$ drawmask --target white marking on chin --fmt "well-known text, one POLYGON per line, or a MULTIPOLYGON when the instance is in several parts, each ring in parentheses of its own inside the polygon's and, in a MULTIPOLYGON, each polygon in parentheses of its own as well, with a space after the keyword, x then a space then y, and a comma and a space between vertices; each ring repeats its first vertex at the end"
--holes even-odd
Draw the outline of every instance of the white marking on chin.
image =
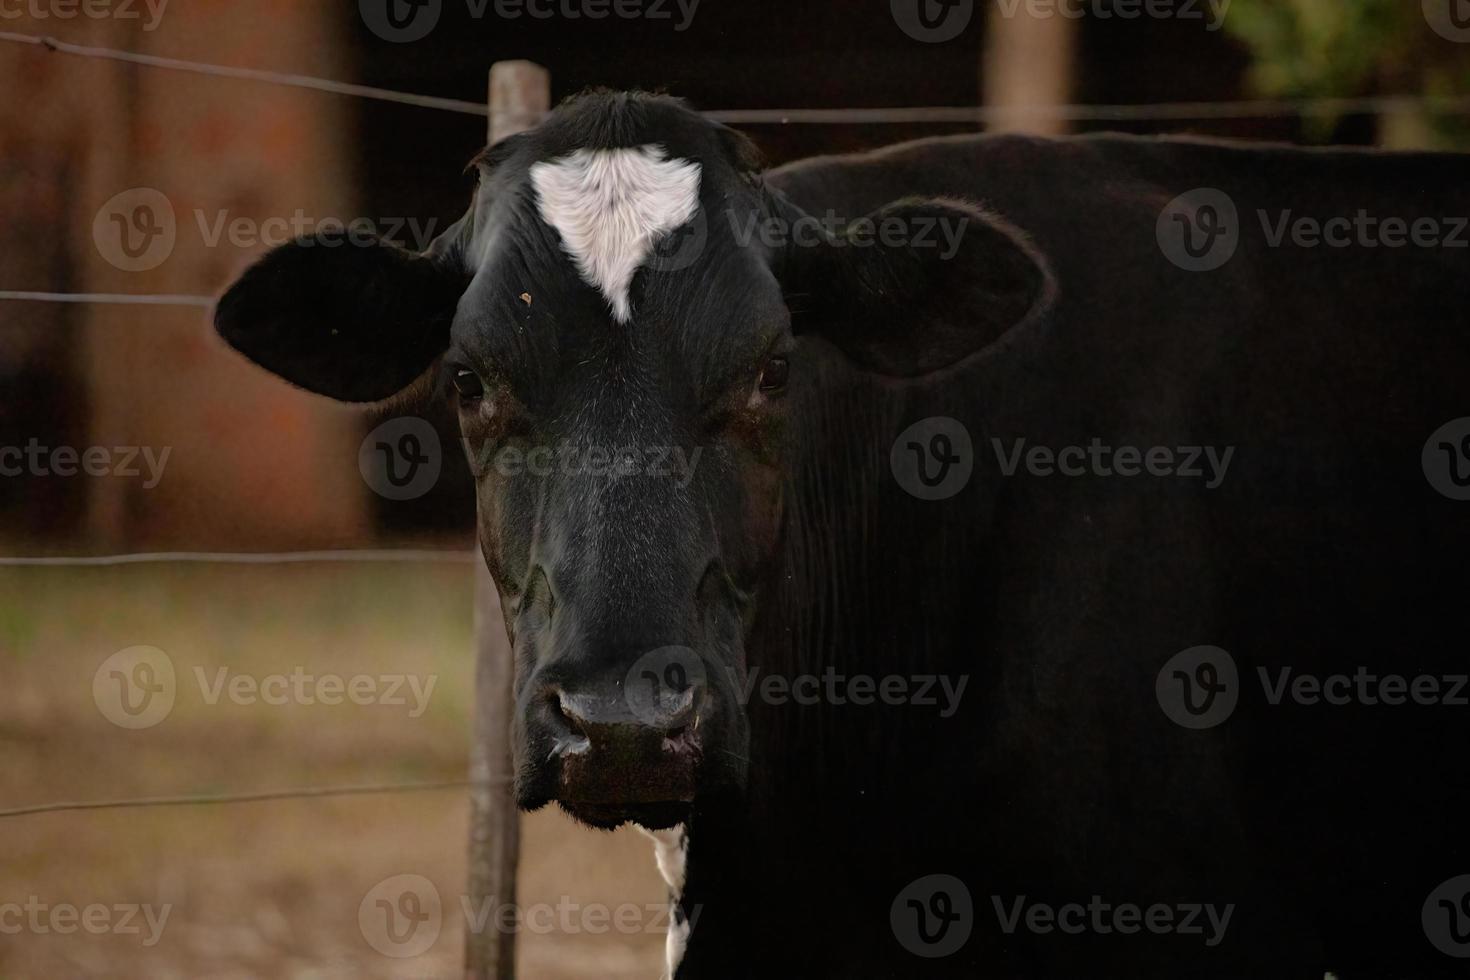
POLYGON ((690 933, 689 921, 676 922, 676 910, 685 885, 688 844, 687 829, 682 825, 665 830, 653 831, 640 827, 643 833, 654 841, 656 861, 661 875, 670 889, 671 912, 666 940, 666 972, 663 980, 671 980, 684 956, 690 933))
POLYGON ((654 841, 656 861, 661 875, 675 897, 681 895, 685 885, 685 868, 687 857, 687 834, 683 824, 664 830, 654 831, 640 827, 644 834, 654 841))
POLYGON ((666 973, 663 980, 672 980, 685 954, 690 933, 690 925, 688 921, 675 922, 671 919, 668 933, 666 937, 666 973))
POLYGON ((564 250, 573 258, 584 281, 598 289, 609 302, 617 322, 625 324, 632 318, 629 291, 634 276, 649 256, 660 237, 690 222, 698 212, 701 169, 699 163, 680 159, 668 160, 662 147, 650 146, 601 150, 580 149, 565 157, 533 165, 530 174, 542 219, 560 234, 564 250))

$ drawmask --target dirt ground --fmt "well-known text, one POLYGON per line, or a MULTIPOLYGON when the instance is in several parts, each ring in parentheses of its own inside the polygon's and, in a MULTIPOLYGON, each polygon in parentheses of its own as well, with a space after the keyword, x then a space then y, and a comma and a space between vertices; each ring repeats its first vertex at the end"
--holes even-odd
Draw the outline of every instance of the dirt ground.
MULTIPOLYGON (((469 569, 461 566, 315 565, 286 567, 166 566, 0 569, 0 809, 57 801, 244 792, 306 786, 463 779, 466 769, 471 682, 469 569), (130 701, 139 714, 118 713, 121 676, 153 689, 162 701, 130 701), (174 671, 173 707, 153 722, 167 695, 156 650, 174 671), (139 645, 153 650, 110 659, 139 645)), ((47 814, 0 820, 0 980, 60 980, 75 977, 217 980, 258 977, 458 979, 465 922, 464 887, 468 808, 463 790, 415 794, 47 814)), ((519 975, 528 978, 658 978, 667 914, 649 842, 634 830, 607 835, 576 826, 557 811, 524 818, 517 933, 519 975)))

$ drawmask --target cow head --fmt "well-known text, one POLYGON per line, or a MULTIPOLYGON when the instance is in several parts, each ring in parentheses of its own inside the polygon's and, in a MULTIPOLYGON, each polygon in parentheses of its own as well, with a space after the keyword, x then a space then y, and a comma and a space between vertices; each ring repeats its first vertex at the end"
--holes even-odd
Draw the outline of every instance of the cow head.
POLYGON ((229 344, 255 362, 307 390, 350 402, 384 401, 431 371, 457 403, 463 440, 477 475, 480 547, 500 591, 516 658, 518 706, 514 725, 518 802, 530 809, 554 800, 586 823, 609 828, 630 820, 655 828, 680 822, 692 800, 740 790, 745 780, 748 732, 739 694, 747 639, 768 582, 781 573, 786 494, 799 429, 792 394, 816 384, 814 358, 837 357, 893 378, 920 378, 990 346, 1033 307, 1047 280, 1029 248, 998 222, 955 202, 894 203, 867 225, 838 229, 809 218, 762 182, 747 140, 664 97, 599 93, 572 99, 537 129, 499 144, 477 159, 480 185, 469 213, 423 255, 375 242, 328 248, 306 239, 277 249, 244 274, 217 305, 216 327, 229 344), (903 239, 902 230, 943 221, 957 231, 928 249, 903 239))

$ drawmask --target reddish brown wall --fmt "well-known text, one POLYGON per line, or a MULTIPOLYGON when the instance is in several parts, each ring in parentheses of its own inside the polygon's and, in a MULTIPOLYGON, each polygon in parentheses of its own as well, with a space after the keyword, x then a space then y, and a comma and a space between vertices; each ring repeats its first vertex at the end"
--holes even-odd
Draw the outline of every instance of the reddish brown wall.
MULTIPOLYGON (((196 219, 196 209, 212 224, 220 211, 257 222, 273 216, 352 217, 354 180, 346 167, 352 101, 340 96, 87 59, 0 44, 0 88, 12 94, 0 106, 0 164, 21 170, 2 186, 0 221, 0 287, 97 292, 215 294, 262 246, 208 245, 196 219), (116 255, 115 238, 94 239, 94 221, 109 199, 132 188, 150 188, 166 198, 174 213, 175 243, 165 260, 149 271, 123 271, 107 259, 116 255)), ((0 331, 18 325, 17 336, 0 345, 0 358, 44 356, 46 330, 76 323, 67 354, 88 413, 84 445, 172 447, 162 482, 146 490, 137 479, 85 477, 76 529, 92 549, 122 545, 263 546, 358 543, 367 531, 368 491, 355 467, 361 424, 356 415, 289 389, 243 363, 214 341, 203 309, 90 306, 67 310, 0 303, 0 331)), ((155 31, 145 31, 138 20, 6 21, 5 29, 192 60, 342 78, 341 42, 327 30, 324 4, 193 0, 168 5, 155 31)), ((35 429, 47 431, 51 420, 35 418, 35 429)), ((37 495, 57 491, 54 485, 33 487, 37 495)))

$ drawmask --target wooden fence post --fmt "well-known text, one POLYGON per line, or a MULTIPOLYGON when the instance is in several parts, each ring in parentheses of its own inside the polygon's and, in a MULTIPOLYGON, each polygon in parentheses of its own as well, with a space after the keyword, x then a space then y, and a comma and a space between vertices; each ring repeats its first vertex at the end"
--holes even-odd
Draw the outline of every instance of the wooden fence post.
POLYGON ((1076 53, 1079 31, 1076 20, 1054 11, 1048 16, 1028 12, 1024 4, 1007 13, 1003 3, 991 7, 981 67, 981 86, 984 105, 997 111, 988 130, 992 132, 1021 132, 1042 135, 1059 135, 1069 131, 1071 124, 1046 110, 1070 102, 1076 70, 1076 53))
MULTIPOLYGON (((485 564, 477 558, 475 562, 473 630, 476 660, 475 705, 470 770, 475 785, 471 792, 468 895, 483 927, 477 934, 467 921, 465 953, 465 980, 513 980, 515 973, 515 934, 496 929, 499 908, 515 903, 519 840, 519 818, 510 781, 512 775, 511 726, 514 703, 514 665, 497 592, 485 564)), ((510 61, 491 66, 489 88, 489 141, 493 143, 536 125, 550 107, 550 84, 548 71, 528 61, 510 61)))

